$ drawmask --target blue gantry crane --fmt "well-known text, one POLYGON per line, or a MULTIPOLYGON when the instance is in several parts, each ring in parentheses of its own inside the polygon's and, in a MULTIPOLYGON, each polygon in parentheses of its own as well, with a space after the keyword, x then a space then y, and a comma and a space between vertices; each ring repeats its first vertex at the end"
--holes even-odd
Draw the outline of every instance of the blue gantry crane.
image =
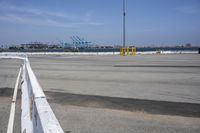
POLYGON ((85 39, 78 36, 73 36, 69 38, 72 40, 72 43, 68 43, 63 41, 64 40, 58 40, 61 47, 64 48, 71 48, 76 49, 81 48, 85 48, 89 46, 90 43, 91 45, 91 42, 85 41, 85 39))
POLYGON ((92 43, 84 40, 86 39, 82 38, 78 37, 80 36, 71 36, 73 37, 69 37, 72 39, 74 47, 75 46, 77 47, 75 48, 87 47, 90 46, 88 45, 92 43))

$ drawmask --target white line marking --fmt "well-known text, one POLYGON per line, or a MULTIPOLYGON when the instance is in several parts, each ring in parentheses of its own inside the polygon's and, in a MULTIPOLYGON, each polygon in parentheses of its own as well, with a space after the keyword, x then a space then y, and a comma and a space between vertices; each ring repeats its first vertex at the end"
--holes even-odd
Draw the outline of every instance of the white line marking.
POLYGON ((8 124, 7 133, 13 133, 14 120, 15 112, 15 105, 17 96, 17 92, 19 84, 19 81, 21 73, 21 68, 20 68, 17 78, 14 91, 13 96, 12 102, 11 105, 10 115, 8 124))

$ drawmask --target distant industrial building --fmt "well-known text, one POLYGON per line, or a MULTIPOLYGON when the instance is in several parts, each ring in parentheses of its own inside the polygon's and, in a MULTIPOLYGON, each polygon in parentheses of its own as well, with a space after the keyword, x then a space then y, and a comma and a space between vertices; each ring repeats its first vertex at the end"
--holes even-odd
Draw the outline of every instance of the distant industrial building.
POLYGON ((48 44, 46 44, 38 42, 30 42, 32 43, 22 44, 21 43, 21 48, 24 49, 48 49, 48 44))

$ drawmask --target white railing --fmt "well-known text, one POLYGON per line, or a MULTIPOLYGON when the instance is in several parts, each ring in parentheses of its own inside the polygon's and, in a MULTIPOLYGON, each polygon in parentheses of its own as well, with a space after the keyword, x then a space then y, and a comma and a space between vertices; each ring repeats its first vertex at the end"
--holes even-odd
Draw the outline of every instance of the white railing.
POLYGON ((24 133, 64 133, 64 132, 60 125, 51 108, 42 89, 37 80, 35 75, 32 70, 29 60, 25 56, 21 57, 22 56, 6 55, 2 55, 4 56, 0 56, 0 58, 11 58, 20 59, 24 60, 22 75, 21 87, 22 93, 22 101, 21 110, 22 108, 21 117, 21 132, 24 133))

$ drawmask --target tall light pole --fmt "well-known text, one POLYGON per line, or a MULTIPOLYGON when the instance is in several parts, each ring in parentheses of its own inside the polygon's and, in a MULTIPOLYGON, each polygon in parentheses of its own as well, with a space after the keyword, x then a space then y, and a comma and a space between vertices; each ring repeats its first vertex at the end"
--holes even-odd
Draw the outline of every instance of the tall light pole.
POLYGON ((123 46, 125 49, 126 41, 126 0, 123 0, 123 46))

